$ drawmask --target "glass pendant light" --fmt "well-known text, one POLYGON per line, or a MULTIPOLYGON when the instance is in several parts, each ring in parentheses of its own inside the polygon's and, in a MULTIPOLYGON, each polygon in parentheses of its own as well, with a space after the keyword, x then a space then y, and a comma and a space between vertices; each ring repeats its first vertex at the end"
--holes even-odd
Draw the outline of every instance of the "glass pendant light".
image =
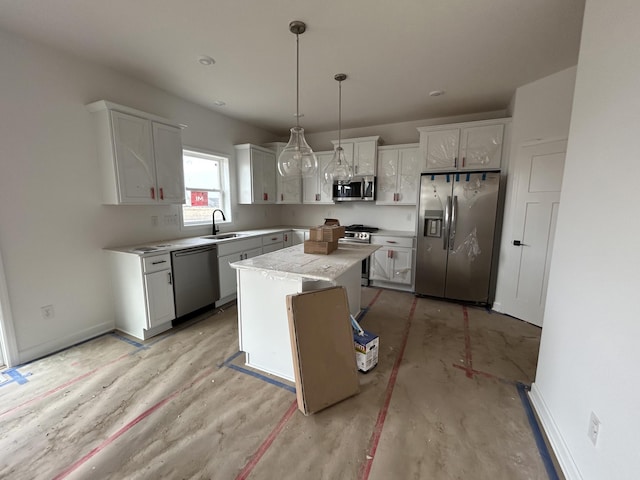
POLYGON ((296 35, 296 127, 290 129, 291 135, 289 141, 280 154, 277 164, 280 175, 284 177, 292 177, 309 176, 316 175, 318 163, 316 156, 304 138, 304 130, 299 124, 299 35, 305 32, 306 28, 306 24, 301 21, 292 21, 289 25, 290 31, 296 35))
POLYGON ((347 74, 335 74, 334 79, 339 82, 339 120, 338 145, 335 149, 332 159, 325 169, 324 174, 325 183, 332 185, 336 180, 342 184, 346 184, 350 183, 353 177, 353 171, 344 154, 344 151, 341 146, 341 83, 347 78, 347 74))

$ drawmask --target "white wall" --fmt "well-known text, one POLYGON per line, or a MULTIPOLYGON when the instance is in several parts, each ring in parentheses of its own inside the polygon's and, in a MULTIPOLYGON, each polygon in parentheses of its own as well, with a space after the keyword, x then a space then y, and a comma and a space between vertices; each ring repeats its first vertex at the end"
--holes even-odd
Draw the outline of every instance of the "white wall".
POLYGON ((510 159, 507 172, 507 185, 498 274, 494 307, 498 311, 504 311, 510 299, 515 298, 515 289, 519 265, 518 247, 512 245, 515 210, 515 189, 517 185, 519 169, 517 152, 522 143, 542 139, 568 137, 576 73, 577 67, 572 67, 518 88, 512 102, 513 111, 511 137, 511 143, 508 147, 510 159))
POLYGON ((640 130, 640 57, 637 53, 640 37, 637 21, 640 16, 640 3, 635 0, 612 0, 605 2, 587 0, 578 67, 565 170, 537 374, 532 395, 566 467, 569 478, 600 479, 637 479, 640 474, 640 393, 637 368, 640 331, 638 296, 640 289, 640 216, 638 212, 638 180, 640 176, 640 158, 635 148, 640 130), (602 422, 597 446, 593 446, 587 437, 588 420, 592 410, 602 422))
MULTIPOLYGON (((207 231, 184 232, 174 226, 151 227, 151 216, 177 213, 178 206, 102 206, 100 200, 96 147, 89 114, 83 105, 99 99, 106 99, 187 124, 183 138, 185 144, 232 155, 234 143, 271 141, 274 137, 266 132, 227 118, 104 68, 0 31, 0 152, 0 247, 12 316, 4 301, 5 318, 12 317, 20 363, 113 328, 114 315, 103 247, 194 235, 207 231), (40 306, 54 305, 55 319, 44 321, 41 316, 40 306)), ((234 228, 271 225, 279 221, 276 208, 233 205, 234 228)))

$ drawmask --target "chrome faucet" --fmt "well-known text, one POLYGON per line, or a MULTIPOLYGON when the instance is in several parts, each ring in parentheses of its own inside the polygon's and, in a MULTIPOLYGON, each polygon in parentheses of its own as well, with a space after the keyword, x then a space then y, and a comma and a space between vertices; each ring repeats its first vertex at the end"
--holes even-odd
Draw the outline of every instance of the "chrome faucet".
POLYGON ((216 212, 220 212, 222 216, 223 221, 226 221, 225 215, 224 215, 223 211, 219 209, 215 209, 212 214, 212 232, 213 236, 218 234, 219 230, 216 226, 215 221, 215 214, 216 212))

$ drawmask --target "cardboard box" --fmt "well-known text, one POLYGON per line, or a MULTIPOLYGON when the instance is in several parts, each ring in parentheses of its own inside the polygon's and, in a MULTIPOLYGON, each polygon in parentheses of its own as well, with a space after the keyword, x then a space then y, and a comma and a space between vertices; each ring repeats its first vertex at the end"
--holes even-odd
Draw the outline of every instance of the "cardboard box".
POLYGON ((367 372, 376 366, 378 362, 379 338, 378 336, 365 330, 362 336, 355 332, 353 332, 353 337, 356 355, 355 354, 358 371, 367 372))
POLYGON ((306 240, 304 243, 304 253, 315 254, 324 254, 326 255, 338 249, 338 244, 337 240, 334 242, 318 241, 306 240))
POLYGON ((353 354, 353 344, 347 296, 345 287, 332 287, 286 296, 287 308, 298 408, 306 415, 323 409, 359 393, 359 383, 355 358, 353 354))
POLYGON ((322 225, 324 226, 313 227, 309 229, 309 240, 316 241, 334 242, 341 238, 345 236, 345 227, 341 226, 330 226, 322 225))

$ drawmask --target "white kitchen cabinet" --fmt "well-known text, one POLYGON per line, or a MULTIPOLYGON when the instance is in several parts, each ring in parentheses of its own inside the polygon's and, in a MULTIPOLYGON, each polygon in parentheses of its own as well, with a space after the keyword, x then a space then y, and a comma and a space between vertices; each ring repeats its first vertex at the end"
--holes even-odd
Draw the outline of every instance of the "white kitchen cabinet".
POLYGON ((501 167, 503 151, 503 142, 508 119, 497 119, 484 121, 445 125, 433 127, 419 127, 421 153, 426 163, 424 171, 487 170, 499 170, 501 167))
POLYGON ((257 236, 252 238, 226 241, 218 244, 218 265, 220 293, 220 300, 216 301, 216 305, 220 305, 229 302, 235 298, 237 289, 236 278, 236 271, 230 267, 230 263, 254 257, 263 254, 261 237, 257 236))
POLYGON ((284 232, 279 232, 277 233, 271 234, 263 236, 262 239, 263 253, 268 253, 279 250, 284 248, 284 232))
MULTIPOLYGON (((340 143, 344 151, 345 157, 349 163, 353 166, 354 175, 363 176, 376 176, 378 146, 381 141, 379 136, 368 137, 354 138, 341 140, 340 143)), ((334 150, 338 145, 338 140, 333 140, 334 150)))
POLYGON ((401 290, 411 291, 413 283, 413 251, 414 237, 400 237, 372 235, 372 244, 382 245, 382 247, 371 255, 370 272, 369 278, 371 286, 379 286, 401 290))
POLYGON ((309 239, 309 231, 307 230, 298 229, 292 231, 292 245, 296 245, 304 243, 304 241, 309 239))
POLYGON ((316 175, 308 177, 303 177, 303 204, 333 204, 333 185, 325 182, 324 175, 324 170, 331 160, 333 156, 333 152, 317 152, 316 155, 318 162, 318 169, 316 175))
POLYGON ((271 142, 273 143, 264 144, 263 146, 272 150, 275 152, 276 166, 276 204, 302 204, 302 177, 284 177, 280 175, 277 169, 277 161, 281 152, 286 145, 284 142, 271 142))
POLYGON ((418 196, 420 177, 424 162, 420 156, 417 144, 400 145, 378 147, 378 171, 376 193, 377 199, 376 203, 380 205, 416 205, 418 196))
POLYGON ((283 233, 283 237, 284 249, 293 245, 293 238, 292 231, 287 231, 283 233))
POLYGON ((145 340, 171 328, 175 313, 170 254, 163 254, 146 257, 131 253, 110 251, 109 256, 114 294, 116 317, 116 328, 137 338, 145 340))
POLYGON ((276 159, 275 154, 272 150, 252 144, 244 144, 235 146, 239 193, 238 198, 238 204, 272 204, 276 203, 276 159))
POLYGON ((102 199, 104 204, 138 204, 142 205, 171 204, 183 204, 185 199, 181 134, 181 129, 167 120, 123 106, 100 100, 86 106, 92 114, 98 145, 98 156, 102 185, 102 199))

